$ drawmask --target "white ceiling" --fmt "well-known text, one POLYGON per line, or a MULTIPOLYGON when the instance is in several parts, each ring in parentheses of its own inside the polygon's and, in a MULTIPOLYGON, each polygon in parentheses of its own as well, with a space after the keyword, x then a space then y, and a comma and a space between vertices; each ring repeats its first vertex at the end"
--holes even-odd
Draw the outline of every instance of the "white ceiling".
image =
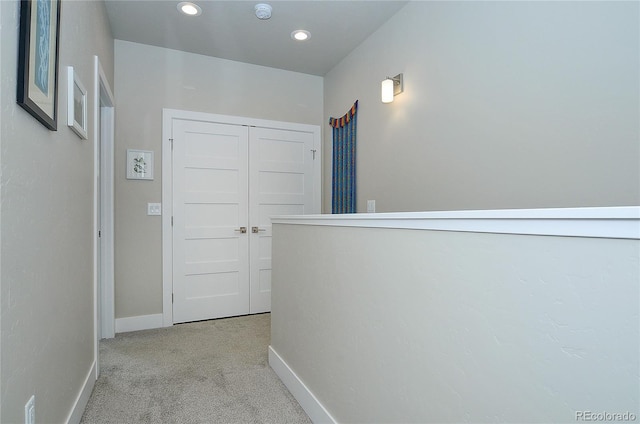
POLYGON ((323 76, 402 7, 407 1, 354 0, 350 1, 322 0, 277 0, 273 1, 219 0, 191 0, 202 8, 202 15, 195 17, 188 17, 178 12, 177 5, 181 0, 106 0, 106 6, 114 38, 270 67, 323 76), (255 15, 254 8, 257 3, 268 3, 274 8, 270 20, 259 20, 255 15), (291 31, 303 28, 311 33, 311 38, 304 42, 295 42, 290 38, 291 31))

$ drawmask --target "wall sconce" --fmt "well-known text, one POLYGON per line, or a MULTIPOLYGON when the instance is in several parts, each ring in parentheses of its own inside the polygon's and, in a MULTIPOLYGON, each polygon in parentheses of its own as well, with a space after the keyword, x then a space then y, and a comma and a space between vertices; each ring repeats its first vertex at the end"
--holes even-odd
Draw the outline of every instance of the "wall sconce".
POLYGON ((390 103, 394 101, 394 96, 403 92, 403 74, 401 73, 392 78, 388 77, 382 81, 381 86, 381 99, 382 103, 390 103))

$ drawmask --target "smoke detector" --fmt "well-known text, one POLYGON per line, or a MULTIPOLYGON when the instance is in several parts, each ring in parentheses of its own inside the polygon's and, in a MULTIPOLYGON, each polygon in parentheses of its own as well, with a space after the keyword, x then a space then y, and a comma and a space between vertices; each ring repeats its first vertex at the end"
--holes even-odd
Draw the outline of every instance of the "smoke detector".
POLYGON ((268 4, 264 3, 259 3, 261 4, 256 4, 255 9, 255 13, 257 18, 261 20, 266 20, 271 18, 272 10, 272 6, 268 4))

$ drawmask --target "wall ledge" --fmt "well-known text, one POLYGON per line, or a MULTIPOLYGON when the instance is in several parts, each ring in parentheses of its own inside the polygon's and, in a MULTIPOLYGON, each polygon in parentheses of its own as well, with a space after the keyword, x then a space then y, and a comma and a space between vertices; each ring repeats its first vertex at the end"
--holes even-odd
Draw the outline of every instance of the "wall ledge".
POLYGON ((272 217, 273 224, 381 228, 467 232, 531 235, 626 239, 640 239, 640 206, 613 207, 561 208, 450 211, 416 212, 305 215, 272 217))

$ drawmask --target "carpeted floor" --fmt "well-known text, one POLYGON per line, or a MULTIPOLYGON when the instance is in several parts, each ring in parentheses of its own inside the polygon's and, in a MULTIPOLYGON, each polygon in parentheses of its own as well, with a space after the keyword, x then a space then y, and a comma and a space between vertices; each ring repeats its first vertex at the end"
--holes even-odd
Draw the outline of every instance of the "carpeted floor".
POLYGON ((267 350, 270 338, 270 313, 177 325, 167 328, 119 334, 113 339, 100 342, 100 358, 101 372, 81 421, 86 424, 101 423, 119 424, 132 423, 312 423, 302 409, 268 365, 267 350))

